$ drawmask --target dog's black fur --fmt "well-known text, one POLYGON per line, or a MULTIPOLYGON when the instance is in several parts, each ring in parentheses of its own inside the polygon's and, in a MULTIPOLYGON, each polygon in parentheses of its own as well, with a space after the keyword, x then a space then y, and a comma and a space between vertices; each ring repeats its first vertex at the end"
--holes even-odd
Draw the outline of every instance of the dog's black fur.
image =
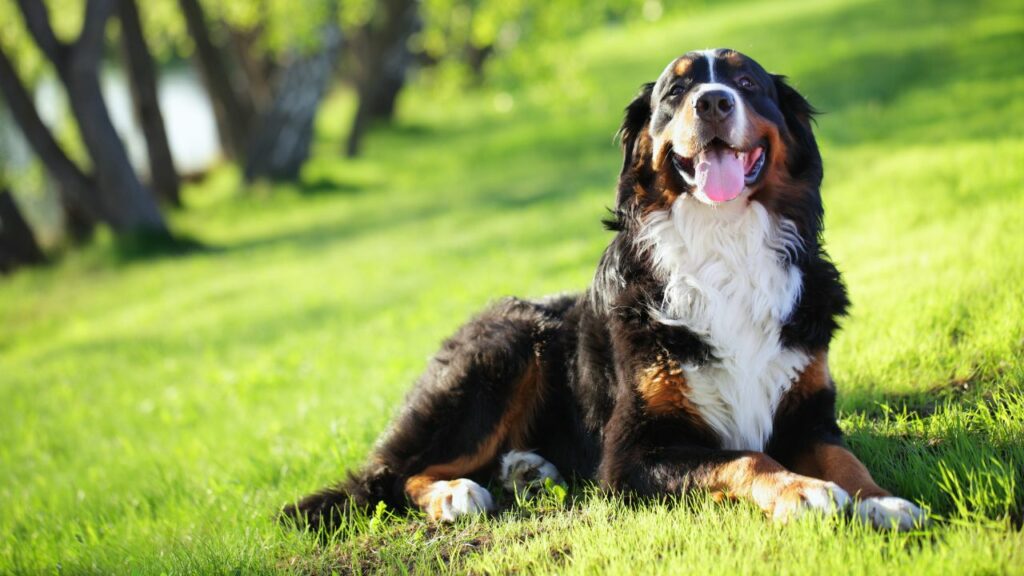
MULTIPOLYGON (((486 485, 494 476, 499 455, 510 448, 532 450, 554 464, 566 477, 597 482, 606 489, 641 495, 676 493, 695 487, 723 490, 712 480, 726 466, 751 454, 722 449, 718 436, 692 411, 652 412, 638 392, 638 377, 647 366, 667 360, 695 366, 716 362, 711 346, 688 329, 655 321, 650 312, 661 299, 664 286, 653 271, 650 257, 635 242, 646 214, 691 191, 673 170, 656 167, 649 123, 675 110, 661 102, 653 110, 655 83, 649 83, 628 106, 619 132, 624 155, 613 216, 605 225, 616 233, 600 260, 592 286, 586 293, 535 300, 504 299, 469 322, 442 345, 413 389, 400 415, 372 452, 367 465, 338 486, 312 495, 285 509, 286 516, 303 518, 314 526, 332 526, 350 505, 365 508, 383 502, 396 511, 411 506, 405 483, 429 467, 457 461, 473 461, 458 474, 486 485), (518 392, 528 379, 531 387, 526 396, 518 392), (504 422, 513 410, 518 415, 515 423, 504 422)), ((779 160, 751 196, 774 214, 794 221, 804 249, 786 256, 803 272, 803 294, 782 332, 783 346, 812 352, 826 350, 849 303, 838 272, 822 247, 821 159, 812 129, 813 108, 780 76, 770 75, 750 59, 731 51, 718 52, 723 71, 738 70, 757 81, 760 91, 747 95, 749 106, 775 128, 779 160)), ((787 469, 795 469, 816 444, 841 445, 841 433, 835 419, 835 393, 830 381, 824 387, 789 391, 779 404, 764 455, 787 469)), ((689 56, 690 64, 681 75, 693 86, 708 81, 698 57, 689 56)), ((724 490, 741 492, 741 482, 724 490)))

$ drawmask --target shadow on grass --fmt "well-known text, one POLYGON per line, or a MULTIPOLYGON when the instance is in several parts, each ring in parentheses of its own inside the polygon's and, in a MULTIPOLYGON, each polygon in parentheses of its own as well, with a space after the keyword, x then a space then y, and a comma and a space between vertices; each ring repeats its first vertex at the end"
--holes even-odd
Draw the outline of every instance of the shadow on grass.
MULTIPOLYGON (((339 217, 327 223, 276 232, 212 250, 227 252, 251 252, 285 246, 292 246, 305 250, 317 250, 369 236, 430 222, 441 218, 454 217, 453 226, 465 218, 471 221, 470 226, 485 225, 491 219, 500 221, 510 213, 546 205, 550 207, 550 222, 557 222, 563 209, 575 209, 580 189, 597 182, 606 181, 608 185, 608 205, 613 201, 614 166, 607 167, 595 162, 583 171, 584 177, 579 186, 552 186, 559 178, 553 175, 550 179, 539 178, 536 182, 515 188, 492 184, 478 183, 469 200, 455 204, 417 201, 415 206, 399 210, 374 209, 365 213, 339 213, 339 217)), ((516 236, 515 241, 522 250, 533 250, 541 243, 555 247, 559 241, 557 227, 539 229, 528 227, 533 233, 527 237, 516 236)), ((464 257, 474 254, 483 254, 494 249, 494 244, 485 239, 474 245, 460 248, 460 255, 464 257)), ((593 230, 599 234, 602 229, 601 219, 607 214, 602 210, 596 210, 593 217, 593 230)), ((373 194, 410 196, 415 192, 407 190, 374 190, 373 194)), ((566 170, 571 168, 571 162, 565 161, 566 170)), ((387 206, 387 199, 382 197, 381 204, 387 206)), ((596 266, 598 254, 591 265, 596 266)))
MULTIPOLYGON (((158 363, 165 358, 185 358, 202 356, 207 349, 222 350, 229 346, 267 349, 280 339, 298 329, 310 331, 341 324, 342 313, 347 320, 361 321, 379 312, 379 307, 369 306, 342 310, 335 306, 324 304, 313 304, 294 309, 268 311, 262 315, 250 314, 226 317, 220 320, 217 329, 194 329, 185 334, 164 329, 133 333, 129 335, 96 335, 86 340, 41 348, 33 356, 34 361, 42 363, 72 359, 82 362, 108 357, 130 357, 141 363, 146 362, 158 363)), ((195 310, 200 314, 224 301, 238 300, 241 288, 225 291, 213 296, 207 294, 194 298, 179 299, 177 315, 187 317, 195 310)), ((294 376, 287 371, 291 369, 283 363, 281 373, 268 372, 257 375, 265 390, 290 384, 294 376)), ((226 359, 220 359, 223 365, 229 365, 226 359)), ((237 369, 244 370, 246 366, 238 364, 237 369)))
POLYGON ((321 249, 331 244, 354 240, 365 235, 376 234, 426 221, 444 212, 444 206, 432 206, 414 210, 407 210, 384 214, 376 213, 371 216, 357 216, 341 218, 334 222, 271 234, 219 248, 222 252, 252 252, 265 249, 291 245, 306 250, 321 249))
POLYGON ((846 414, 844 427, 851 448, 872 472, 879 484, 899 495, 925 503, 933 512, 944 518, 991 524, 1008 520, 1019 529, 1024 523, 1024 438, 1019 435, 1019 416, 1024 410, 1024 388, 1009 379, 996 386, 957 380, 928 392, 902 395, 885 394, 873 409, 846 414))
POLYGON ((430 136, 438 132, 437 127, 431 124, 409 121, 405 121, 392 124, 388 128, 391 133, 407 137, 420 138, 430 136))
POLYGON ((297 183, 297 190, 300 194, 309 196, 328 195, 352 195, 363 191, 365 187, 361 185, 350 182, 345 182, 326 177, 315 178, 317 179, 303 180, 297 183))
POLYGON ((113 239, 111 254, 114 261, 118 263, 129 263, 133 261, 183 257, 199 253, 216 251, 217 249, 187 235, 175 234, 142 232, 118 235, 113 239))

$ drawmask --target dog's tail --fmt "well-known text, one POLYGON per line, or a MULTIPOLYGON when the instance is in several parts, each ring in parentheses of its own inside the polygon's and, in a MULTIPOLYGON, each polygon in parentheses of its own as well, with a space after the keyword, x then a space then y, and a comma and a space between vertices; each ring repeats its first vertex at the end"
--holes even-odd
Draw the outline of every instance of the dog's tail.
POLYGON ((280 515, 282 522, 293 524, 299 527, 307 527, 314 532, 330 533, 335 531, 345 520, 352 511, 366 512, 371 511, 382 502, 392 511, 401 511, 408 507, 403 488, 403 479, 384 465, 370 466, 358 472, 349 473, 348 478, 339 484, 325 488, 284 507, 280 515))

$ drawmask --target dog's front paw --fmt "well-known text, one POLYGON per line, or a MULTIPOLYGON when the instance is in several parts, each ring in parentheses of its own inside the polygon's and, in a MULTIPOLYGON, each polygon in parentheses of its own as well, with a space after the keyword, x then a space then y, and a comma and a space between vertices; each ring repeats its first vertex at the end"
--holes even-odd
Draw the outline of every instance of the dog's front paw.
POLYGON ((904 499, 892 496, 873 497, 858 501, 854 506, 854 513, 859 519, 880 529, 891 529, 899 531, 907 531, 920 527, 924 527, 927 523, 927 517, 921 508, 911 502, 904 499))
POLYGON ((494 509, 493 498, 488 490, 472 480, 464 479, 435 482, 431 487, 429 495, 429 502, 426 511, 431 520, 439 522, 453 522, 461 516, 480 514, 485 514, 494 509))
POLYGON ((806 478, 799 478, 789 481, 775 499, 771 513, 774 521, 784 523, 809 513, 831 516, 844 512, 851 501, 850 495, 835 483, 806 478))

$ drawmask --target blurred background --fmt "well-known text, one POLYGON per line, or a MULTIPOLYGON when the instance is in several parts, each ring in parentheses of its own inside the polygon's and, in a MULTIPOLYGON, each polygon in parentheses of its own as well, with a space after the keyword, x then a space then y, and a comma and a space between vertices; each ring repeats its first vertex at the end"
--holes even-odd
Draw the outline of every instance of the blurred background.
POLYGON ((615 0, 554 2, 470 0, 234 0, 226 2, 166 0, 4 0, 1 11, 0 69, 5 105, 0 117, 5 218, 20 221, 2 237, 4 269, 36 262, 88 241, 98 227, 136 243, 175 242, 181 235, 168 223, 174 211, 188 208, 182 189, 218 170, 237 171, 244 187, 261 182, 310 182, 302 173, 319 135, 315 129, 317 118, 342 138, 330 152, 340 163, 360 155, 372 131, 400 122, 400 108, 416 107, 409 90, 457 99, 461 93, 492 90, 495 111, 508 112, 516 103, 510 88, 529 78, 565 76, 545 90, 567 89, 566 99, 581 94, 571 61, 549 44, 593 28, 660 19, 666 10, 660 0, 615 0), (541 39, 549 45, 544 51, 528 49, 541 39))
POLYGON ((764 573, 809 572, 901 573, 932 565, 937 573, 1002 573, 1020 565, 1024 496, 1024 200, 1024 11, 1019 0, 279 0, 0 0, 0 573, 265 573, 313 561, 317 573, 436 572, 441 558, 455 572, 579 572, 748 573, 754 555, 764 573), (611 235, 600 224, 612 202, 621 156, 614 138, 625 104, 681 52, 712 47, 738 48, 790 82, 821 111, 815 128, 825 163, 826 244, 849 286, 854 308, 828 354, 850 443, 881 484, 951 520, 919 541, 850 530, 831 540, 818 533, 749 529, 759 519, 743 506, 668 511, 645 524, 643 510, 610 511, 600 499, 578 504, 571 513, 496 519, 467 531, 435 532, 415 520, 399 522, 335 553, 276 525, 273 514, 284 502, 338 480, 346 469, 360 464, 438 343, 495 298, 584 290, 611 235))

